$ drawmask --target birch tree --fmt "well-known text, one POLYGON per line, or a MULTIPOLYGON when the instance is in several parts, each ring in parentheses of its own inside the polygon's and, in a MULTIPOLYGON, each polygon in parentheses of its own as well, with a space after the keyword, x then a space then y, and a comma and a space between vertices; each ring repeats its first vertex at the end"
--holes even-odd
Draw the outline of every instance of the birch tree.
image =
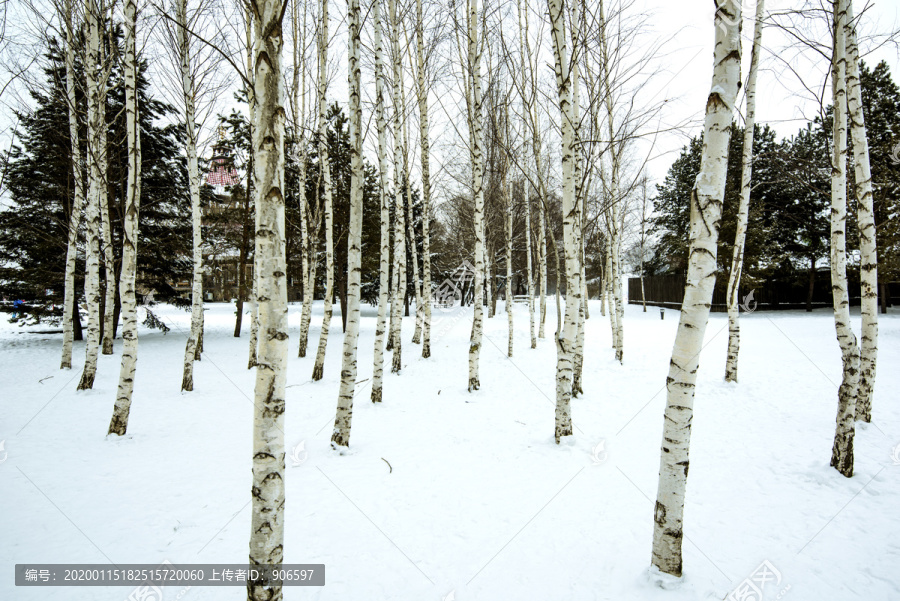
POLYGON ((762 35, 764 10, 764 0, 757 0, 753 45, 751 51, 751 62, 747 79, 745 129, 743 143, 741 194, 738 210, 737 223, 732 261, 727 290, 727 306, 729 325, 729 335, 725 376, 725 381, 738 382, 738 357, 740 341, 739 310, 739 295, 749 210, 753 161, 753 147, 756 105, 756 83, 762 35))
MULTIPOLYGON (((529 28, 529 10, 526 0, 517 0, 517 14, 519 27, 521 83, 520 95, 523 105, 523 118, 526 128, 526 138, 530 131, 531 154, 530 158, 534 163, 534 179, 529 178, 537 196, 538 214, 538 232, 536 243, 539 285, 539 303, 538 338, 544 338, 544 326, 546 315, 547 271, 547 249, 544 199, 546 190, 541 155, 542 148, 541 135, 538 117, 538 88, 536 74, 540 47, 532 50, 529 28)), ((531 348, 537 348, 535 340, 531 348)), ((530 209, 527 215, 530 221, 530 209)), ((533 165, 529 161, 529 169, 533 165)))
POLYGON ((471 133, 470 147, 472 168, 472 188, 474 199, 473 219, 475 234, 474 257, 475 258, 473 324, 471 333, 468 360, 468 392, 480 389, 479 368, 480 349, 483 335, 483 317, 482 302, 484 285, 485 259, 483 166, 484 164, 482 142, 483 135, 482 114, 481 58, 482 48, 478 24, 479 19, 478 0, 467 0, 467 51, 468 63, 464 73, 468 80, 471 94, 467 94, 469 129, 471 133))
POLYGON ((99 204, 100 198, 99 188, 104 184, 104 177, 100 171, 99 160, 99 81, 100 77, 99 55, 101 16, 95 0, 86 0, 85 15, 87 30, 87 49, 85 72, 87 96, 88 188, 86 214, 86 262, 85 299, 87 306, 87 337, 85 347, 86 356, 82 376, 77 390, 92 389, 96 373, 100 339, 100 291, 99 278, 101 217, 99 204))
POLYGON ((394 205, 395 211, 394 234, 394 276, 393 297, 391 307, 391 320, 390 345, 392 352, 391 373, 400 373, 402 365, 402 310, 406 289, 405 213, 403 195, 404 177, 401 173, 402 155, 402 143, 401 118, 403 111, 401 88, 403 84, 399 43, 399 23, 397 13, 396 0, 389 0, 388 5, 390 26, 393 86, 393 102, 394 108, 393 119, 394 153, 394 205))
POLYGON ((514 326, 514 322, 512 298, 512 287, 513 279, 512 258, 513 236, 513 197, 511 187, 512 183, 507 181, 508 176, 506 168, 504 166, 503 181, 503 187, 506 203, 506 217, 505 222, 506 244, 505 252, 506 272, 505 295, 505 309, 507 314, 508 324, 508 357, 513 357, 514 326))
POLYGON ((699 358, 707 325, 715 279, 717 244, 724 194, 732 116, 740 80, 741 46, 740 30, 742 6, 729 0, 716 0, 714 23, 715 37, 712 83, 706 106, 701 166, 690 198, 691 236, 686 287, 667 380, 667 399, 662 440, 657 498, 654 513, 654 530, 652 552, 652 566, 661 572, 680 577, 683 565, 682 554, 684 497, 689 463, 689 449, 694 397, 699 358))
MULTIPOLYGON (((297 158, 299 172, 298 183, 298 197, 300 201, 301 265, 301 278, 303 290, 303 304, 301 314, 301 323, 305 322, 308 327, 312 298, 312 284, 310 276, 309 255, 310 251, 308 213, 306 194, 306 179, 308 154, 306 132, 304 121, 306 117, 306 77, 301 75, 302 65, 306 57, 306 2, 302 2, 303 6, 302 21, 299 9, 300 0, 292 0, 293 79, 292 83, 293 101, 293 127, 298 149, 297 158)), ((305 357, 309 329, 300 338, 297 355, 305 357)))
POLYGON ((323 184, 325 215, 326 257, 326 286, 323 317, 318 346, 312 377, 314 381, 322 380, 325 356, 332 312, 334 289, 333 203, 333 190, 331 178, 327 131, 326 112, 328 32, 328 0, 321 1, 320 29, 318 43, 319 78, 318 83, 318 145, 320 168, 323 184))
MULTIPOLYGON (((285 116, 282 74, 282 0, 257 0, 252 4, 254 29, 253 64, 254 94, 257 108, 253 136, 257 218, 256 243, 259 293, 258 308, 260 335, 256 375, 253 432, 252 504, 249 563, 280 566, 283 560, 285 487, 284 482, 285 457, 284 440, 285 381, 288 348, 284 202, 284 140, 285 116)), ((247 581, 248 601, 282 599, 281 586, 267 581, 247 581)))
POLYGON ((854 462, 853 445, 855 432, 854 423, 856 408, 860 360, 856 337, 851 327, 846 270, 846 215, 847 88, 846 23, 848 16, 848 0, 835 0, 833 18, 834 45, 832 62, 833 120, 833 137, 831 181, 831 239, 830 260, 835 327, 842 358, 842 380, 838 392, 838 404, 835 435, 832 452, 831 465, 848 478, 852 476, 854 462))
MULTIPOLYGON (((99 88, 98 119, 100 125, 98 159, 100 172, 102 176, 102 185, 98 188, 101 219, 101 246, 104 271, 104 307, 101 349, 103 355, 113 355, 113 342, 115 326, 114 320, 116 295, 115 258, 112 245, 112 236, 109 210, 108 175, 108 130, 106 119, 107 85, 112 65, 106 54, 106 46, 102 41, 100 46, 101 76, 99 88)), ((101 0, 101 14, 106 14, 105 1, 101 0)))
POLYGON ((405 115, 406 99, 405 86, 401 86, 401 101, 404 108, 403 129, 403 163, 405 195, 407 200, 406 207, 407 238, 409 249, 410 260, 412 267, 413 287, 416 306, 416 315, 414 333, 412 340, 413 344, 419 344, 421 340, 422 322, 424 317, 422 303, 422 291, 420 283, 414 219, 412 201, 412 191, 410 179, 411 171, 409 165, 410 149, 408 131, 408 120, 405 115))
MULTIPOLYGON (((580 31, 582 24, 582 0, 573 0, 570 6, 572 51, 570 63, 572 94, 572 111, 573 187, 576 221, 574 231, 579 273, 579 305, 577 315, 577 329, 573 353, 572 397, 576 397, 583 392, 581 381, 585 338, 584 333, 587 314, 587 292, 584 262, 584 210, 585 204, 584 146, 581 142, 580 90, 579 61, 583 59, 584 44, 580 31)), ((567 300, 569 293, 569 280, 567 274, 567 300)))
MULTIPOLYGON (((245 3, 241 5, 240 13, 243 18, 247 78, 245 84, 247 90, 250 134, 251 142, 257 127, 256 121, 257 107, 255 92, 254 45, 255 34, 253 20, 256 16, 251 6, 245 3)), ((250 308, 250 331, 248 349, 248 370, 257 366, 259 321, 258 316, 258 280, 259 268, 257 261, 259 254, 259 249, 254 239, 252 278, 249 302, 250 308)), ((250 169, 248 175, 248 193, 252 193, 256 197, 258 186, 256 179, 256 162, 255 153, 251 144, 251 149, 249 159, 250 169)), ((259 210, 255 204, 253 209, 254 227, 254 232, 259 229, 259 210)))
POLYGON ((362 114, 360 102, 361 84, 360 57, 360 37, 361 15, 359 0, 349 0, 348 14, 349 36, 349 126, 351 172, 350 203, 350 218, 348 244, 347 324, 343 344, 343 358, 338 403, 332 440, 332 445, 349 447, 352 413, 352 406, 357 374, 357 347, 359 335, 361 264, 361 236, 363 209, 363 193, 364 173, 362 155, 362 114))
POLYGON ((609 283, 612 294, 610 299, 616 307, 610 307, 610 317, 614 326, 613 340, 616 360, 623 363, 624 345, 623 341, 624 333, 623 323, 624 319, 624 310, 620 260, 621 234, 619 209, 620 195, 619 183, 620 177, 620 145, 616 144, 615 116, 613 99, 608 38, 606 31, 607 23, 604 10, 604 2, 599 0, 599 33, 601 49, 601 75, 607 112, 607 119, 609 139, 612 149, 610 156, 609 208, 608 229, 610 241, 609 246, 609 283))
POLYGON ((581 272, 577 247, 579 239, 577 230, 580 226, 579 209, 575 193, 575 124, 573 106, 573 79, 571 58, 567 50, 568 40, 566 34, 564 3, 560 0, 548 0, 560 116, 562 166, 562 207, 566 288, 565 314, 557 332, 555 439, 558 445, 562 437, 572 435, 572 424, 570 406, 573 381, 573 355, 581 302, 581 272))
POLYGON ((387 126, 384 114, 383 33, 383 25, 380 12, 382 0, 373 0, 372 9, 374 24, 376 103, 375 109, 378 143, 379 184, 378 189, 380 208, 380 254, 378 312, 375 335, 374 350, 373 382, 371 394, 371 402, 381 402, 383 393, 383 378, 386 316, 389 292, 390 232, 390 221, 389 198, 387 192, 387 180, 388 166, 386 152, 386 140, 387 126))
POLYGON ((175 14, 176 22, 175 33, 178 51, 184 107, 185 129, 185 144, 192 212, 193 257, 191 328, 186 344, 183 369, 182 391, 193 391, 193 363, 196 358, 200 338, 203 307, 203 269, 200 194, 200 178, 197 151, 198 132, 196 126, 195 100, 197 91, 196 81, 191 66, 191 47, 188 26, 187 0, 175 0, 175 14))
POLYGON ((69 223, 66 260, 63 317, 63 340, 61 369, 71 369, 74 328, 73 319, 77 295, 75 288, 75 276, 77 252, 78 232, 81 222, 85 199, 85 186, 83 174, 83 161, 79 131, 78 109, 76 101, 74 29, 72 0, 65 0, 62 17, 64 23, 66 39, 66 96, 68 108, 69 132, 73 171, 73 201, 69 223))
POLYGON ((422 297, 423 303, 423 337, 422 358, 429 358, 431 354, 430 335, 432 313, 431 268, 429 224, 430 220, 431 200, 430 153, 428 107, 428 92, 425 82, 426 68, 424 42, 424 24, 422 0, 416 0, 416 25, 417 95, 419 114, 423 207, 422 211, 423 269, 422 297))
POLYGON ((535 323, 534 296, 534 288, 532 258, 531 204, 531 202, 526 193, 523 195, 526 224, 526 271, 529 317, 529 330, 530 344, 532 349, 536 349, 537 345, 535 323))
POLYGON ((137 66, 135 33, 137 13, 136 0, 125 0, 124 10, 126 35, 125 40, 125 75, 126 119, 128 155, 128 174, 121 275, 119 288, 121 296, 123 323, 122 331, 123 347, 118 390, 108 434, 125 435, 127 428, 135 377, 138 345, 136 296, 135 289, 141 182, 141 147, 136 85, 137 77, 137 66))
POLYGON ((876 369, 878 330, 877 304, 878 296, 876 233, 873 203, 873 188, 866 128, 862 104, 858 49, 852 4, 852 0, 847 0, 847 17, 844 23, 847 58, 848 113, 853 152, 853 161, 855 172, 855 189, 857 200, 860 259, 861 305, 862 328, 860 350, 860 370, 855 415, 856 419, 866 422, 871 422, 871 408, 876 369))

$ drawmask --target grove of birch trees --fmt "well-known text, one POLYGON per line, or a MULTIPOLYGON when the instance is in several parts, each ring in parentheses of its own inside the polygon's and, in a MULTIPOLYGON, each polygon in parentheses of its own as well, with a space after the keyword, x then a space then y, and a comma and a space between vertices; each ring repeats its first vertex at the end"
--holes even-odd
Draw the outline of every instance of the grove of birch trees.
MULTIPOLYGON (((62 323, 61 369, 72 370, 73 340, 82 339, 85 358, 77 389, 92 389, 100 355, 121 351, 121 369, 108 433, 126 436, 138 364, 138 322, 167 331, 145 297, 178 304, 191 314, 183 354, 181 392, 203 389, 193 370, 204 349, 205 282, 211 279, 215 194, 205 176, 215 142, 243 158, 227 194, 239 201, 223 227, 240 262, 235 336, 242 337, 242 316, 249 314, 248 369, 255 369, 250 564, 281 565, 284 553, 285 465, 286 380, 320 381, 327 361, 341 365, 330 445, 339 454, 350 446, 357 386, 371 378, 370 402, 390 405, 411 353, 435 364, 466 353, 466 371, 453 377, 475 399, 494 375, 482 366, 486 324, 505 312, 508 359, 532 352, 554 339, 555 419, 542 427, 557 445, 574 435, 572 398, 616 403, 584 383, 585 356, 609 357, 621 371, 630 366, 627 303, 643 301, 645 269, 678 259, 685 286, 665 387, 666 399, 650 554, 651 569, 680 578, 691 436, 699 363, 716 284, 727 287, 728 339, 724 381, 739 387, 740 315, 749 254, 756 252, 758 190, 770 190, 770 141, 757 116, 757 80, 765 87, 768 30, 789 29, 797 15, 825 22, 828 80, 807 82, 832 92, 817 125, 830 179, 826 244, 835 332, 842 363, 831 464, 842 476, 853 477, 855 422, 874 420, 878 321, 880 240, 897 240, 881 228, 866 125, 864 79, 874 77, 862 60, 853 0, 768 13, 762 0, 749 12, 733 0, 714 0, 703 34, 714 41, 706 104, 695 107, 703 128, 653 194, 646 170, 667 101, 644 92, 657 83, 665 42, 644 36, 650 18, 631 0, 474 0, 446 3, 412 0, 210 2, 206 0, 53 0, 46 49, 64 122, 66 191, 53 273, 60 298, 58 315, 34 302, 32 316, 62 323), (464 311, 471 326, 467 349, 435 345, 435 308, 449 303, 464 311), (860 340, 853 332, 847 267, 851 244, 859 251, 860 340), (364 302, 375 307, 374 362, 357 360, 364 302), (319 327, 314 359, 300 361, 304 374, 288 373, 288 352, 307 357, 311 325, 319 327), (588 320, 609 320, 611 345, 599 344, 585 333, 588 320), (736 205, 725 211, 728 181, 739 182, 736 205), (628 298, 628 277, 640 277, 641 299, 628 298), (513 347, 514 332, 527 328, 530 348, 513 347), (667 223, 669 202, 679 205, 679 230, 667 223), (289 299, 298 303, 298 328, 289 326, 289 299), (524 303, 529 319, 514 319, 515 302, 524 303), (342 325, 341 350, 328 338, 342 325), (189 282, 189 293, 174 290, 181 280, 189 282), (343 320, 331 322, 336 302, 343 320)), ((281 599, 280 584, 262 580, 248 584, 248 599, 281 599)))

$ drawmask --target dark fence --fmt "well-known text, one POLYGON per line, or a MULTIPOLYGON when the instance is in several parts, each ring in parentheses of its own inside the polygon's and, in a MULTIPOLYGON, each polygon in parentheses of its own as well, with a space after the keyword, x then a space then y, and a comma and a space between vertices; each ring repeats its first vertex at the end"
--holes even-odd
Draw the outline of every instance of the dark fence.
MULTIPOLYGON (((808 275, 798 275, 796 280, 770 280, 747 286, 742 285, 739 294, 740 303, 746 299, 749 306, 765 310, 803 309, 807 307, 809 292, 808 275), (752 301, 749 296, 752 291, 752 301)), ((685 277, 680 275, 665 275, 661 276, 644 276, 642 297, 641 278, 628 278, 628 302, 632 304, 641 304, 644 297, 647 305, 681 309, 685 288, 685 277)), ((833 306, 831 292, 830 271, 819 271, 815 280, 811 304, 812 308, 829 307, 833 306)), ((712 301, 711 310, 715 312, 723 312, 727 310, 726 299, 727 277, 721 275, 717 279, 712 301)), ((900 302, 900 282, 893 282, 885 285, 881 290, 887 289, 887 306, 900 302)), ((851 298, 851 305, 859 305, 859 282, 850 282, 851 298)))

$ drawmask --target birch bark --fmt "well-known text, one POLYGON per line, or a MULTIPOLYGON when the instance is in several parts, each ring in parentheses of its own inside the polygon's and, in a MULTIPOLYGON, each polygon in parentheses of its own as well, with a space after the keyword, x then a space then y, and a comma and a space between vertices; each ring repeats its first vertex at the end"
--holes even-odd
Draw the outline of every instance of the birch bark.
MULTIPOLYGON (((507 211, 505 228, 506 236, 506 247, 505 251, 506 267, 505 300, 505 308, 508 319, 508 357, 513 357, 514 321, 512 299, 512 285, 513 281, 512 258, 513 222, 513 197, 511 189, 511 183, 504 181, 504 189, 506 198, 506 207, 507 211)), ((508 178, 504 170, 504 180, 508 178)))
POLYGON ((473 216, 475 235, 474 259, 475 257, 473 324, 470 340, 468 360, 468 392, 480 389, 479 368, 480 349, 482 341, 483 313, 482 303, 484 283, 484 256, 485 248, 483 215, 484 209, 482 127, 481 45, 478 24, 479 15, 478 0, 467 0, 468 17, 467 21, 468 45, 468 77, 471 82, 471 109, 467 111, 472 139, 470 143, 473 170, 472 179, 472 187, 474 198, 474 207, 473 216))
POLYGON ((332 439, 332 445, 348 447, 351 429, 353 397, 357 373, 357 347, 359 336, 361 265, 361 236, 363 209, 363 192, 364 172, 362 160, 362 114, 360 102, 361 82, 360 59, 360 37, 361 15, 359 0, 349 0, 348 12, 349 44, 349 125, 351 171, 349 231, 348 244, 347 323, 343 344, 341 380, 335 423, 332 439))
POLYGON ((430 336, 432 313, 431 267, 429 227, 431 200, 429 123, 428 114, 428 93, 425 82, 424 22, 422 6, 422 0, 416 0, 417 90, 417 97, 419 109, 420 141, 423 197, 422 220, 423 252, 423 281, 422 285, 423 317, 423 337, 422 358, 429 358, 431 354, 430 336))
POLYGON ((386 140, 387 126, 384 114, 383 27, 380 12, 382 0, 374 0, 372 5, 374 24, 376 98, 376 120, 378 143, 380 222, 381 220, 380 239, 379 296, 374 349, 373 383, 371 394, 371 402, 381 402, 383 394, 383 378, 386 317, 389 294, 390 234, 390 217, 389 198, 387 192, 387 176, 389 168, 386 155, 386 140))
POLYGON ((72 11, 72 0, 65 0, 63 17, 66 29, 66 94, 68 109, 69 129, 73 171, 73 200, 69 223, 66 260, 63 324, 63 341, 61 369, 71 369, 74 328, 73 318, 77 294, 75 287, 75 276, 77 252, 78 231, 81 223, 85 200, 85 186, 78 118, 78 108, 76 102, 74 31, 72 11))
POLYGON ((303 302, 301 314, 301 334, 298 347, 298 357, 305 357, 308 340, 308 328, 312 297, 309 258, 310 251, 306 189, 307 160, 308 156, 306 133, 304 122, 306 117, 306 77, 301 77, 301 62, 306 60, 306 13, 307 3, 303 2, 304 9, 301 22, 298 7, 300 1, 292 0, 293 16, 292 36, 293 46, 293 91, 294 131, 299 140, 298 164, 299 171, 298 184, 298 196, 300 202, 301 256, 301 277, 303 289, 303 302), (303 324, 307 325, 304 333, 303 324), (300 97, 298 101, 298 88, 300 97))
POLYGON ((848 113, 853 152, 858 213, 857 221, 860 239, 861 320, 862 324, 860 351, 860 368, 855 418, 870 423, 872 398, 875 380, 878 336, 878 291, 876 232, 873 204, 873 188, 866 128, 862 105, 859 69, 859 54, 856 37, 852 0, 847 0, 847 18, 845 22, 845 39, 847 43, 847 67, 848 113))
POLYGON ((546 297, 548 289, 547 283, 548 277, 547 248, 546 219, 546 209, 543 194, 538 203, 539 229, 539 242, 538 246, 540 299, 539 307, 540 313, 538 337, 545 338, 545 325, 547 309, 546 306, 546 297))
POLYGON ((103 177, 100 171, 99 158, 99 50, 100 40, 99 29, 101 20, 95 0, 86 0, 85 15, 88 32, 88 45, 85 69, 87 93, 87 126, 88 186, 86 214, 86 262, 85 299, 87 307, 87 335, 85 347, 86 357, 82 375, 77 390, 92 389, 96 373, 100 339, 100 293, 99 278, 101 217, 99 203, 99 187, 103 185, 103 177))
POLYGON ((334 292, 334 255, 333 232, 333 191, 327 135, 326 108, 328 33, 328 0, 322 0, 320 32, 318 43, 319 75, 318 85, 319 105, 318 125, 319 133, 318 149, 323 185, 325 209, 326 263, 326 287, 322 325, 312 377, 315 382, 323 378, 324 363, 331 318, 334 292))
MULTIPOLYGON (((281 0, 257 0, 252 4, 254 31, 253 57, 254 93, 257 107, 253 141, 256 193, 257 222, 256 239, 259 295, 258 308, 260 335, 256 375, 253 431, 252 504, 249 561, 251 565, 267 564, 280 566, 283 560, 285 487, 284 482, 284 423, 286 367, 288 346, 284 203, 284 147, 285 115, 282 70, 282 32, 283 5, 281 0)), ((278 600, 282 598, 281 586, 269 582, 247 581, 248 601, 278 600)))
POLYGON ((485 230, 485 240, 486 242, 484 247, 485 251, 485 302, 487 309, 487 316, 489 319, 494 317, 494 300, 493 295, 494 283, 492 259, 493 254, 492 249, 487 243, 487 233, 485 230))
POLYGON ((583 157, 583 149, 580 143, 580 87, 579 64, 583 50, 581 32, 582 0, 573 0, 570 6, 572 55, 571 60, 572 100, 573 172, 573 193, 577 219, 574 230, 576 251, 578 255, 579 281, 579 305, 577 315, 577 329, 573 352, 572 397, 576 397, 583 392, 581 382, 585 339, 584 332, 585 327, 587 295, 583 248, 584 226, 583 216, 584 200, 583 178, 584 174, 583 157))
MULTIPOLYGON (((102 355, 113 355, 113 341, 115 333, 114 319, 116 298, 116 280, 115 257, 113 252, 111 226, 109 209, 108 164, 108 129, 106 120, 107 83, 111 69, 111 60, 107 57, 104 44, 100 44, 100 57, 102 73, 99 89, 99 146, 98 159, 102 182, 98 189, 101 218, 102 246, 102 256, 104 272, 104 309, 101 348, 102 355)), ((101 14, 105 14, 104 5, 101 1, 101 14)))
MULTIPOLYGON (((251 141, 256 129, 257 103, 255 93, 255 78, 253 47, 254 49, 254 37, 253 20, 256 16, 247 3, 244 7, 245 13, 245 34, 247 54, 247 71, 250 84, 247 88, 251 141)), ((259 267, 258 263, 259 249, 254 238, 254 243, 250 307, 250 325, 248 370, 256 366, 258 357, 258 333, 259 327, 258 308, 258 296, 259 292, 258 281, 259 267)), ((248 191, 252 188, 252 195, 256 198, 258 186, 256 178, 255 154, 251 148, 250 158, 250 172, 248 176, 248 191)), ((259 212, 254 199, 254 232, 259 229, 259 212)))
POLYGON ((125 0, 124 10, 126 35, 125 40, 125 83, 128 160, 128 175, 120 288, 123 320, 122 334, 123 346, 118 390, 108 434, 125 435, 127 428, 134 386, 138 346, 136 293, 135 289, 141 182, 141 147, 136 85, 137 77, 137 67, 135 33, 137 12, 136 0, 125 0))
POLYGON ((390 37, 393 72, 393 97, 394 111, 393 115, 394 157, 394 207, 395 211, 394 230, 394 258, 395 282, 391 307, 391 322, 390 345, 392 352, 391 373, 400 373, 402 365, 402 311, 406 288, 405 212, 403 195, 404 185, 401 170, 402 159, 401 116, 403 109, 401 98, 401 89, 403 85, 399 41, 399 24, 397 14, 396 0, 389 0, 388 5, 390 28, 390 37))
POLYGON ((729 325, 729 335, 725 376, 725 381, 738 382, 738 358, 740 342, 739 307, 739 295, 749 210, 753 161, 753 146, 756 110, 756 83, 763 26, 764 8, 764 0, 757 0, 756 13, 753 43, 751 53, 751 62, 747 80, 745 128, 743 143, 741 196, 739 205, 733 255, 727 290, 727 306, 729 325))
POLYGON ((203 271, 200 193, 200 178, 197 151, 197 133, 195 123, 195 79, 191 68, 190 51, 190 35, 187 29, 187 0, 176 0, 176 31, 181 69, 181 79, 184 104, 185 131, 186 137, 185 141, 192 212, 193 265, 191 329, 186 343, 181 391, 193 391, 193 363, 196 359, 201 334, 203 307, 203 271))
POLYGON ((614 107, 610 69, 610 62, 603 1, 599 0, 599 32, 601 47, 601 67, 607 116, 608 131, 611 148, 610 195, 610 252, 610 283, 615 305, 615 330, 614 339, 616 360, 622 363, 624 347, 624 310, 620 260, 621 235, 619 197, 620 161, 618 145, 622 142, 617 142, 614 119, 614 107))
POLYGON ((701 166, 691 196, 691 237, 687 283, 667 381, 667 403, 664 422, 657 498, 655 507, 652 565, 661 572, 680 577, 683 565, 682 554, 684 497, 689 465, 689 448, 695 388, 700 353, 707 324, 715 279, 717 243, 724 195, 731 121, 740 80, 741 26, 741 5, 727 0, 716 0, 714 60, 711 89, 707 100, 701 166))
POLYGON ((529 332, 531 348, 536 350, 536 337, 534 297, 534 287, 532 261, 532 242, 531 219, 531 206, 530 199, 525 195, 524 202, 525 206, 526 228, 526 262, 528 303, 529 311, 529 332))
POLYGON ((856 336, 851 328, 846 270, 846 213, 847 91, 846 24, 848 17, 848 0, 834 0, 834 43, 832 72, 833 106, 833 146, 831 188, 832 201, 831 214, 831 241, 830 258, 835 327, 842 358, 842 381, 838 391, 838 404, 831 465, 847 478, 853 476, 855 420, 860 360, 856 336))
POLYGON ((578 315, 581 303, 581 282, 577 246, 579 238, 577 229, 580 225, 579 209, 575 193, 575 130, 572 87, 573 81, 571 64, 567 49, 567 38, 565 30, 565 9, 562 0, 548 0, 548 8, 551 24, 551 36, 553 45, 560 117, 563 191, 562 196, 562 206, 566 287, 565 314, 557 333, 556 403, 555 424, 555 439, 558 445, 562 437, 572 435, 572 422, 570 408, 573 379, 573 354, 578 325, 578 315))
MULTIPOLYGON (((411 342, 418 345, 421 341, 422 323, 424 317, 422 303, 422 293, 419 276, 418 261, 418 254, 416 244, 414 217, 412 203, 412 192, 410 178, 409 160, 410 152, 408 130, 408 121, 404 114, 403 123, 403 159, 404 181, 407 201, 406 205, 407 223, 410 260, 412 264, 413 287, 416 305, 416 314, 414 334, 411 342)), ((406 108, 406 100, 405 87, 401 86, 401 103, 406 108)))

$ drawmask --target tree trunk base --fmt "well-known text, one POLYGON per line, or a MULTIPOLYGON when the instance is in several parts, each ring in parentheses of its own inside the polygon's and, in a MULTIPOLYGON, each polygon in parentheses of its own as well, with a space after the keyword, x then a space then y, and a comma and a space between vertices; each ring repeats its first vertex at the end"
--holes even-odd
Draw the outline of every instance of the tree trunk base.
POLYGON ((835 437, 830 465, 844 476, 848 478, 853 477, 854 453, 853 447, 854 441, 854 431, 847 434, 835 437))
POLYGON ((95 377, 95 373, 84 372, 76 390, 91 390, 93 387, 95 377))

